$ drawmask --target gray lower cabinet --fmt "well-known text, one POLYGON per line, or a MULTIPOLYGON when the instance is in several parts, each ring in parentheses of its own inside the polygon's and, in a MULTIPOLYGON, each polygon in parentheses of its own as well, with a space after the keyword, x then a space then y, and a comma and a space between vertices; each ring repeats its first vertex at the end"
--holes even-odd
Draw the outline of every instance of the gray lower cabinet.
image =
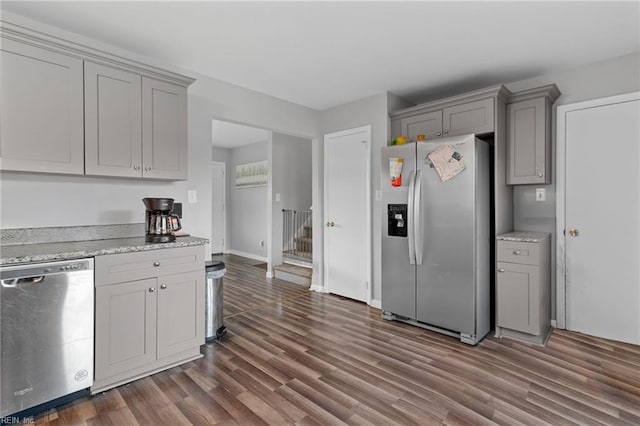
POLYGON ((100 256, 95 258, 96 291, 95 346, 95 378, 92 392, 96 393, 197 358, 201 357, 199 348, 204 342, 204 247, 197 246, 141 252, 100 256))
POLYGON ((1 170, 47 172, 73 174, 84 174, 83 123, 83 62, 79 59, 49 50, 3 38, 1 42, 0 53, 2 94, 0 98, 0 114, 2 121, 0 128, 0 166, 1 170))
POLYGON ((550 330, 550 317, 551 313, 550 294, 550 239, 548 234, 536 233, 537 235, 528 237, 528 241, 501 240, 501 238, 510 238, 509 234, 498 236, 497 249, 496 314, 496 337, 509 337, 535 343, 542 344, 546 341, 550 330))
POLYGON ((528 91, 516 93, 507 108, 507 184, 511 185, 524 184, 551 184, 551 121, 552 105, 561 93, 554 84, 528 91))

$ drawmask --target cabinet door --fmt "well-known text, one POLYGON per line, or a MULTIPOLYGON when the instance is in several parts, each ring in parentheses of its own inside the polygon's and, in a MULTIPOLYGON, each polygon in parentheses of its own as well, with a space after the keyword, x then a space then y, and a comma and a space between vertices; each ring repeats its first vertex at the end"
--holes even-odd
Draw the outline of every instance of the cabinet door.
POLYGON ((490 133, 494 131, 494 98, 471 102, 443 109, 443 137, 468 134, 472 133, 479 134, 490 133))
POLYGON ((158 340, 157 345, 158 359, 182 352, 204 344, 204 311, 205 303, 204 299, 205 277, 204 270, 187 273, 158 277, 160 288, 158 295, 158 340))
POLYGON ((81 60, 50 51, 3 38, 0 57, 2 94, 0 98, 0 114, 2 121, 0 128, 0 169, 7 170, 75 174, 84 174, 83 119, 83 72, 81 60))
POLYGON ((550 183, 550 136, 547 126, 548 120, 547 116, 550 109, 546 107, 546 98, 538 98, 507 105, 507 133, 508 137, 507 150, 507 184, 541 184, 550 183))
POLYGON ((442 111, 440 110, 415 116, 401 119, 401 124, 402 134, 408 137, 409 141, 416 141, 416 136, 419 134, 424 134, 427 140, 442 137, 442 111))
POLYGON ((141 77, 135 74, 88 62, 85 62, 84 76, 85 82, 85 152, 86 174, 93 175, 131 177, 141 177, 142 154, 141 77))
POLYGON ((156 286, 156 278, 98 287, 96 288, 95 361, 95 381, 101 380, 125 372, 146 366, 156 360, 156 313, 157 309, 156 286))
POLYGON ((539 266, 498 262, 497 287, 497 305, 498 313, 497 318, 498 326, 536 335, 540 334, 539 266))
POLYGON ((187 179, 187 88, 152 79, 143 77, 142 82, 143 144, 143 177, 150 178, 180 180, 187 179))

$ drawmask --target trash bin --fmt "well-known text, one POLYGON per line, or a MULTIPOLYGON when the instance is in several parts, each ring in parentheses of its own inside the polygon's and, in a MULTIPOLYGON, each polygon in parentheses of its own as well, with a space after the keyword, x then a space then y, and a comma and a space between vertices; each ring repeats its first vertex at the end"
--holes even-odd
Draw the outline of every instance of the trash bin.
POLYGON ((226 329, 223 324, 223 277, 226 272, 224 261, 207 261, 205 264, 206 281, 205 296, 206 303, 205 310, 205 337, 207 342, 223 337, 226 333, 226 329))

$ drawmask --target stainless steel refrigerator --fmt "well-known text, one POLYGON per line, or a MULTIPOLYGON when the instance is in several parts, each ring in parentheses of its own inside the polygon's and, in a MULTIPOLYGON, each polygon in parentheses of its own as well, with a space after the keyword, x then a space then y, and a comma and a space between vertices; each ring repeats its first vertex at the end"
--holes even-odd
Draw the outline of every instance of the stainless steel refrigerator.
POLYGON ((457 336, 465 343, 476 344, 490 331, 491 211, 491 173, 490 146, 473 135, 467 135, 431 141, 384 147, 382 152, 381 188, 383 204, 382 261, 382 306, 384 319, 402 321, 446 334, 457 336), (402 166, 400 180, 397 176, 400 162, 402 166))

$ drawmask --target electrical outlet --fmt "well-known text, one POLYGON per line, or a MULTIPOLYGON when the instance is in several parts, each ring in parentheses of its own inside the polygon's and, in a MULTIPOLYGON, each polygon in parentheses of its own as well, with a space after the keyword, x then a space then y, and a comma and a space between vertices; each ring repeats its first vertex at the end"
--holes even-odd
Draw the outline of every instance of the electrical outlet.
POLYGON ((536 188, 536 201, 545 201, 546 199, 546 189, 544 188, 536 188))
POLYGON ((195 190, 189 190, 188 193, 188 202, 191 203, 197 203, 197 191, 195 190))

